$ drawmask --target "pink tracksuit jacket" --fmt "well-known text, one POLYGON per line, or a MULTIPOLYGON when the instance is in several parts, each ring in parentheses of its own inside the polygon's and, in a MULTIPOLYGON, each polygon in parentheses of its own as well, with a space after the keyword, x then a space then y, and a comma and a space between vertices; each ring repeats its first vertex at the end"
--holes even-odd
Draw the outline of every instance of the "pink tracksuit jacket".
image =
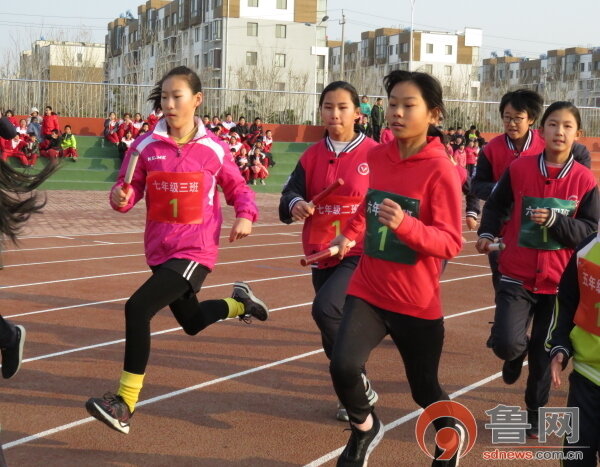
POLYGON ((120 208, 111 203, 112 208, 123 213, 128 211, 145 195, 146 199, 147 215, 144 240, 147 263, 151 266, 159 265, 173 258, 189 259, 197 262, 212 270, 217 260, 222 219, 217 184, 222 188, 227 204, 234 206, 236 217, 246 218, 255 223, 258 216, 254 192, 247 186, 227 148, 207 134, 205 127, 199 121, 197 133, 191 141, 181 147, 168 137, 166 120, 161 119, 154 130, 136 139, 127 153, 114 186, 122 185, 132 151, 140 153, 131 184, 134 192, 127 205, 120 208))

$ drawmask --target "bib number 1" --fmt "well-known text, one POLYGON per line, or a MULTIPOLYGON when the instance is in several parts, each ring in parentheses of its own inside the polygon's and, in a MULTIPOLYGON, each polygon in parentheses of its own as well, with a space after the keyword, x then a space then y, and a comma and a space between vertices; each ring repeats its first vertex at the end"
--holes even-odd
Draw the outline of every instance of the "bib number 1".
POLYGON ((378 229, 378 233, 382 236, 381 237, 379 245, 379 251, 384 251, 388 232, 389 232, 389 228, 387 226, 383 226, 378 229))
POLYGON ((173 217, 175 219, 177 219, 178 215, 178 199, 176 198, 174 198, 170 200, 169 203, 172 207, 173 217))

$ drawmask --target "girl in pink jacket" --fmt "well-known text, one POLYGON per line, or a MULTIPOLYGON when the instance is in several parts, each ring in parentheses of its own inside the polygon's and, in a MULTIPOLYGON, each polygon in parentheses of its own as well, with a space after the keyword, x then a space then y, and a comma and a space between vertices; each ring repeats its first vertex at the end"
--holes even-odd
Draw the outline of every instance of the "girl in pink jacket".
POLYGON ((147 262, 153 273, 125 304, 126 334, 124 365, 117 394, 107 393, 101 398, 90 398, 85 406, 91 415, 118 431, 128 434, 130 420, 141 390, 150 349, 150 320, 160 309, 169 306, 176 319, 187 334, 194 335, 211 324, 222 319, 237 317, 248 322, 252 316, 264 322, 268 316, 268 307, 254 295, 247 283, 235 282, 231 298, 198 302, 196 295, 207 275, 215 265, 222 220, 217 184, 221 187, 227 203, 234 206, 236 218, 229 235, 230 242, 249 236, 257 216, 253 190, 248 188, 227 148, 207 135, 206 129, 194 115, 203 98, 200 79, 191 69, 181 66, 169 71, 151 92, 148 100, 163 110, 165 118, 161 119, 154 130, 136 139, 127 154, 110 196, 111 207, 120 212, 127 212, 146 195, 147 217, 144 242, 147 262), (136 151, 140 154, 130 188, 123 190, 123 181, 131 156, 136 151))

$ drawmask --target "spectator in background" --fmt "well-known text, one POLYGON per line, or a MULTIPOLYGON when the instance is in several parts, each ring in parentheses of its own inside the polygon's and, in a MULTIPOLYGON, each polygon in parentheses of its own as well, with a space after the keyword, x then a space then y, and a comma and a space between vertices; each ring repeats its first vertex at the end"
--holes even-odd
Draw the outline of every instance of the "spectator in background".
POLYGON ((481 137, 480 133, 477 129, 475 125, 471 125, 469 129, 465 134, 465 139, 467 143, 471 141, 475 141, 480 139, 481 137))
POLYGON ((274 167, 275 163, 272 153, 272 147, 273 141, 272 134, 272 130, 267 130, 264 137, 263 138, 263 151, 268 159, 269 159, 269 167, 274 167))
POLYGON ((50 139, 53 132, 55 129, 60 135, 60 132, 57 114, 53 110, 51 106, 46 106, 42 123, 42 134, 45 139, 50 139))
POLYGON ((26 140, 28 137, 27 126, 27 122, 24 118, 19 121, 19 125, 17 128, 17 132, 22 140, 26 140))
POLYGON ((266 157, 262 152, 262 143, 258 142, 249 154, 251 184, 256 186, 256 179, 260 180, 260 185, 266 185, 265 179, 268 177, 269 173, 267 167, 264 165, 269 162, 266 157))
POLYGON ((120 141, 125 135, 127 131, 131 131, 133 135, 135 133, 135 129, 132 118, 130 113, 125 113, 123 116, 123 120, 118 129, 118 140, 120 141))
POLYGON ((369 137, 372 137, 372 128, 369 121, 369 117, 365 116, 360 116, 359 121, 355 126, 355 132, 359 132, 364 134, 369 137))
POLYGON ((225 128, 229 131, 231 131, 234 127, 235 129, 236 123, 233 121, 232 116, 232 115, 228 113, 227 115, 226 113, 225 119, 222 123, 225 128))
POLYGON ((2 139, 2 154, 1 158, 5 163, 9 157, 14 157, 19 158, 23 166, 28 166, 29 164, 28 160, 25 156, 23 149, 26 145, 26 142, 21 139, 18 133, 15 137, 9 140, 5 139, 2 139))
POLYGON ((377 98, 374 106, 372 107, 371 112, 372 137, 375 141, 380 142, 381 131, 384 125, 385 120, 384 117, 385 112, 383 106, 383 102, 382 98, 377 98))
POLYGON ((28 134, 34 133, 35 134, 38 141, 38 143, 42 140, 41 125, 39 116, 33 116, 33 112, 32 115, 28 124, 27 129, 28 134))
POLYGON ((108 118, 104 122, 104 136, 106 140, 114 144, 118 144, 119 140, 118 133, 118 123, 115 112, 110 112, 108 118))
POLYGON ((466 168, 466 162, 467 154, 466 156, 465 146, 464 142, 460 142, 459 146, 454 152, 453 157, 457 164, 461 167, 466 168))
POLYGON ((48 158, 52 160, 57 159, 60 153, 61 147, 60 143, 59 132, 57 129, 53 129, 49 137, 44 141, 40 145, 40 156, 48 158))
POLYGON ((141 135, 146 133, 150 131, 149 124, 148 122, 143 122, 143 123, 137 136, 141 136, 141 135))
POLYGON ((60 142, 61 148, 60 157, 71 157, 74 163, 78 158, 78 154, 76 149, 77 145, 76 139, 74 134, 72 134, 72 129, 70 125, 66 125, 64 128, 64 132, 62 136, 60 142))
POLYGON ((386 144, 390 142, 395 139, 395 138, 391 130, 387 125, 381 132, 380 141, 381 144, 386 144))
POLYGON ((231 148, 232 155, 234 159, 240 170, 240 172, 247 184, 250 182, 250 164, 246 148, 240 144, 239 153, 235 154, 235 148, 231 148))
POLYGON ((452 144, 454 151, 458 150, 460 145, 465 143, 462 137, 457 134, 456 133, 454 140, 452 144))
POLYGON ((25 146, 23 147, 23 151, 27 159, 30 166, 34 166, 40 154, 39 141, 36 134, 32 132, 28 135, 28 139, 25 146))
POLYGON ((221 123, 220 118, 217 116, 213 116, 212 120, 209 125, 210 129, 213 129, 217 127, 222 124, 221 123))
MULTIPOLYGON (((32 119, 35 118, 39 118, 39 111, 37 107, 32 107, 30 111, 30 115, 27 119, 27 123, 28 125, 30 124, 32 119)), ((39 137, 38 138, 39 140, 39 137)))
POLYGON ((364 95, 363 95, 361 100, 360 109, 361 114, 364 116, 370 117, 371 111, 371 106, 369 105, 369 101, 368 96, 364 95))
POLYGON ((254 122, 250 127, 249 132, 247 137, 247 141, 249 145, 253 145, 263 136, 263 132, 262 119, 258 116, 254 121, 254 122))
POLYGON ((240 137, 241 143, 245 141, 247 137, 249 132, 249 128, 247 124, 244 116, 241 116, 238 121, 238 123, 234 129, 234 130, 238 135, 240 137))
POLYGON ((456 137, 456 130, 454 127, 450 127, 447 132, 448 140, 450 143, 454 143, 454 141, 456 137))
MULTIPOLYGON (((126 152, 134 141, 135 140, 133 136, 132 130, 128 130, 124 136, 120 141, 117 147, 118 149, 120 160, 123 161, 126 152)), ((141 128, 140 131, 142 131, 141 128)))
POLYGON ((144 122, 140 113, 138 112, 139 113, 135 113, 132 124, 133 124, 133 128, 132 135, 134 139, 138 136, 141 129, 144 123, 144 122))
POLYGON ((466 167, 469 177, 472 177, 473 171, 477 162, 477 158, 478 152, 475 147, 477 143, 476 139, 474 139, 469 140, 466 149, 465 147, 466 157, 466 167))
POLYGON ((8 109, 5 113, 5 116, 15 128, 18 128, 19 126, 18 122, 15 116, 14 117, 14 113, 12 110, 8 109))
POLYGON ((148 117, 147 120, 149 126, 149 130, 147 131, 152 131, 155 127, 158 121, 159 120, 163 117, 162 108, 158 107, 152 111, 148 117))
POLYGON ((206 114, 202 117, 202 122, 206 129, 209 129, 210 127, 210 116, 206 114))

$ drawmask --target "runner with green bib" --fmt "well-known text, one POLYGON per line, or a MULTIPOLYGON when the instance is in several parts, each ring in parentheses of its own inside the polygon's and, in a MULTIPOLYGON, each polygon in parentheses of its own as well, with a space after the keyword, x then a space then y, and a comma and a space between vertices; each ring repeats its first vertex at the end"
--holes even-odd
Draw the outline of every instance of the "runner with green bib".
MULTIPOLYGON (((349 242, 364 239, 365 250, 350 281, 340 326, 333 350, 330 369, 335 390, 350 417, 351 436, 338 461, 337 466, 363 466, 383 435, 383 426, 366 396, 361 377, 361 369, 367 361, 372 350, 389 334, 397 347, 403 362, 413 399, 422 408, 449 398, 438 382, 438 368, 444 340, 444 322, 441 305, 439 280, 442 269, 442 260, 454 257, 462 247, 461 222, 461 182, 454 166, 447 156, 442 140, 443 136, 435 127, 445 113, 440 84, 434 77, 420 72, 394 71, 385 77, 384 84, 389 98, 386 119, 394 136, 393 140, 375 147, 368 153, 369 189, 355 216, 350 219, 332 245, 338 245, 341 257, 348 253, 349 242)), ((459 426, 448 416, 433 421, 436 431, 446 428, 443 433, 453 432, 454 448, 443 453, 437 448, 435 465, 456 465, 464 437, 459 426)))
POLYGON ((538 438, 538 409, 548 402, 550 386, 550 363, 544 347, 560 278, 575 247, 595 230, 600 212, 600 202, 595 177, 589 169, 574 160, 572 148, 580 132, 581 121, 578 109, 570 102, 556 102, 548 107, 541 120, 541 134, 545 140, 545 150, 537 156, 516 159, 502 176, 485 205, 476 248, 481 253, 487 253, 489 244, 500 234, 505 217, 511 216, 504 227, 504 242, 506 246, 499 256, 499 269, 501 276, 496 292, 496 309, 491 342, 494 353, 503 361, 502 375, 505 384, 513 384, 519 378, 524 360, 529 355, 529 373, 526 387, 525 400, 530 428, 526 431, 529 438, 538 438), (531 324, 530 338, 527 332, 531 324))

